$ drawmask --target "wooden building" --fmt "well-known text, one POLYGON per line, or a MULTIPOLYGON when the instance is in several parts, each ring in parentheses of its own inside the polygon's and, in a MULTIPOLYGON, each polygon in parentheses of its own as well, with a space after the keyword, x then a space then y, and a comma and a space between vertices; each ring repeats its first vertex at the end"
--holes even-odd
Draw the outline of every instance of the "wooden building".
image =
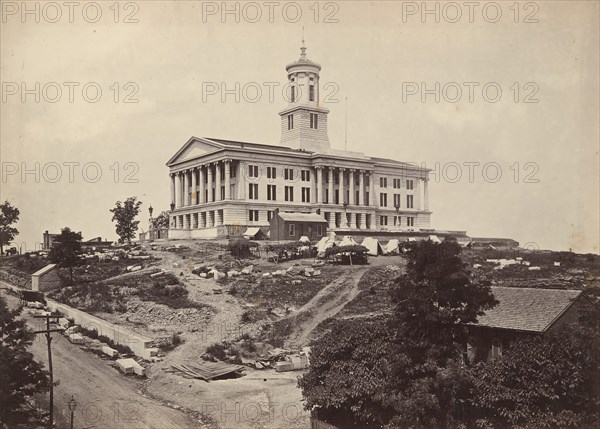
POLYGON ((327 234, 327 220, 319 214, 314 213, 280 212, 276 209, 274 214, 270 221, 270 239, 275 241, 286 240, 298 240, 304 236, 308 237, 310 241, 318 241, 327 234))

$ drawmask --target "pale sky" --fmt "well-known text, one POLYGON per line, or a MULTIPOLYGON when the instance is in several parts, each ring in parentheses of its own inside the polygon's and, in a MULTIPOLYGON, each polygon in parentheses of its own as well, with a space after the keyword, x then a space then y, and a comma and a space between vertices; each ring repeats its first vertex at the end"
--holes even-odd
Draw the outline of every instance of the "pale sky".
POLYGON ((303 25, 309 59, 321 63, 322 96, 329 95, 329 137, 333 148, 344 149, 347 98, 347 150, 421 164, 434 169, 429 188, 433 228, 467 231, 470 236, 509 237, 538 248, 599 253, 599 75, 599 1, 555 1, 523 2, 516 9, 513 2, 478 2, 473 11, 459 3, 427 2, 432 11, 439 7, 439 23, 434 14, 421 15, 422 2, 315 2, 227 3, 232 10, 239 6, 239 23, 234 13, 222 16, 222 2, 166 1, 121 2, 118 17, 113 2, 80 2, 71 12, 63 3, 27 2, 32 11, 39 4, 39 24, 34 13, 22 15, 21 2, 2 2, 1 43, 1 197, 21 209, 18 240, 32 250, 44 231, 58 232, 67 225, 85 236, 117 239, 109 210, 115 202, 134 195, 144 202, 140 226, 146 231, 149 204, 158 212, 169 208, 168 160, 192 135, 279 145, 280 129, 278 111, 286 106, 281 89, 286 82, 285 64, 298 59, 303 25), (233 90, 222 101, 220 88, 233 90), (98 87, 103 91, 97 103, 92 103, 98 87), (432 91, 421 100, 421 86, 432 91), (275 97, 269 98, 269 87, 275 85, 275 97), (207 94, 216 84, 219 94, 207 94), (234 99, 238 82, 240 100, 234 99), (124 103, 127 96, 138 103, 124 103), (456 178, 458 165, 463 175, 456 178))

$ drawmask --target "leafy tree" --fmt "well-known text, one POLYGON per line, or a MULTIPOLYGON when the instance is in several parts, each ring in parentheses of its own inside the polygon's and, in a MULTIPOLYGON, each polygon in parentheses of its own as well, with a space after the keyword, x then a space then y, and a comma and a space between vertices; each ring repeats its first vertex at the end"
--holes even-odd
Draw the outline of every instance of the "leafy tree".
POLYGON ((55 239, 53 246, 49 254, 49 258, 53 262, 69 268, 71 285, 73 283, 73 267, 77 265, 80 261, 82 234, 78 232, 71 231, 70 228, 66 227, 61 230, 61 234, 55 239))
POLYGON ((164 229, 169 228, 170 224, 170 218, 168 212, 164 211, 163 211, 156 217, 152 219, 152 223, 151 225, 153 229, 164 229))
POLYGON ((354 423, 394 427, 447 427, 452 421, 453 409, 460 399, 468 397, 468 372, 461 364, 462 352, 466 339, 465 323, 474 322, 482 311, 496 304, 488 284, 474 284, 460 257, 461 246, 450 240, 440 244, 424 241, 415 245, 409 253, 406 273, 393 281, 392 298, 395 305, 393 314, 371 324, 363 331, 362 324, 349 327, 348 332, 334 330, 317 341, 312 347, 311 368, 300 382, 308 408, 317 407, 324 413, 337 412, 353 416, 354 423), (339 342, 349 342, 355 350, 364 352, 351 353, 349 349, 342 353, 335 352, 339 342))
POLYGON ((18 221, 19 219, 20 212, 18 208, 12 206, 9 201, 6 201, 0 205, 0 255, 3 254, 3 247, 9 244, 19 232, 12 225, 18 221))
POLYGON ((119 242, 122 243, 126 242, 131 245, 131 239, 135 238, 135 234, 138 228, 139 222, 134 220, 140 211, 141 201, 137 201, 137 197, 131 197, 126 199, 124 203, 117 201, 114 208, 109 211, 113 213, 112 221, 116 223, 116 234, 120 237, 119 242))
POLYGON ((4 298, 0 296, 0 421, 7 421, 7 417, 25 404, 26 399, 36 393, 42 393, 48 391, 50 387, 50 383, 47 371, 43 370, 43 365, 34 360, 32 354, 28 350, 32 343, 34 336, 33 332, 27 329, 25 321, 16 317, 21 313, 22 307, 10 311, 4 298))

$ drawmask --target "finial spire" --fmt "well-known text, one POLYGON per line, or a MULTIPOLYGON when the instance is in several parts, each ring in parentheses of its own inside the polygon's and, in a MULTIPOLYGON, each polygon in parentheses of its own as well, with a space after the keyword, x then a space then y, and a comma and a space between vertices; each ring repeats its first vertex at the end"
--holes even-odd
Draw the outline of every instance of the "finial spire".
POLYGON ((301 53, 301 57, 306 57, 306 50, 304 36, 304 26, 302 26, 302 42, 301 53))

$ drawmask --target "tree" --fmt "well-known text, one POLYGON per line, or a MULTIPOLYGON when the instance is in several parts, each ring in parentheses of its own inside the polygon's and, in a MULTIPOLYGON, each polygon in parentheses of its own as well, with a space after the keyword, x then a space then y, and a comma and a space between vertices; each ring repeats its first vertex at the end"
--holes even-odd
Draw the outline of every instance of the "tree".
POLYGON ((139 222, 134 220, 140 211, 141 201, 137 201, 137 197, 129 197, 123 204, 121 201, 117 201, 114 208, 109 211, 113 213, 112 221, 116 223, 116 234, 120 237, 119 242, 123 244, 126 240, 129 245, 134 237, 135 239, 135 234, 138 228, 139 222))
POLYGON ((473 282, 460 257, 461 248, 456 242, 446 241, 440 244, 426 241, 417 244, 409 251, 406 273, 393 281, 392 298, 394 305, 393 314, 373 322, 364 331, 361 323, 347 326, 347 332, 334 329, 312 345, 311 368, 299 383, 309 408, 316 407, 323 413, 337 412, 352 416, 355 424, 369 424, 377 426, 424 428, 435 427, 445 428, 452 422, 453 410, 460 399, 468 397, 469 375, 462 363, 462 351, 466 341, 466 324, 474 321, 485 310, 496 304, 488 284, 473 282), (352 348, 343 353, 332 352, 338 342, 349 341, 348 335, 352 338, 352 348))
POLYGON ((16 317, 21 313, 22 307, 10 311, 4 298, 0 296, 0 421, 5 422, 10 414, 20 409, 25 403, 26 399, 36 393, 47 392, 50 388, 48 372, 43 369, 43 365, 35 361, 32 354, 28 350, 32 343, 34 336, 33 332, 27 329, 25 321, 16 317))
POLYGON ((19 232, 12 225, 18 221, 19 219, 20 212, 18 208, 12 206, 9 201, 6 201, 0 205, 0 255, 3 254, 3 247, 9 244, 19 232))
POLYGON ((151 225, 153 229, 168 229, 170 225, 170 219, 169 214, 165 211, 163 211, 156 217, 152 219, 152 221, 151 225))
POLYGON ((54 243, 49 255, 50 260, 55 263, 59 264, 63 267, 68 267, 70 272, 70 281, 73 285, 73 267, 77 265, 80 261, 82 234, 78 232, 71 231, 67 226, 61 230, 61 234, 55 239, 54 243))

